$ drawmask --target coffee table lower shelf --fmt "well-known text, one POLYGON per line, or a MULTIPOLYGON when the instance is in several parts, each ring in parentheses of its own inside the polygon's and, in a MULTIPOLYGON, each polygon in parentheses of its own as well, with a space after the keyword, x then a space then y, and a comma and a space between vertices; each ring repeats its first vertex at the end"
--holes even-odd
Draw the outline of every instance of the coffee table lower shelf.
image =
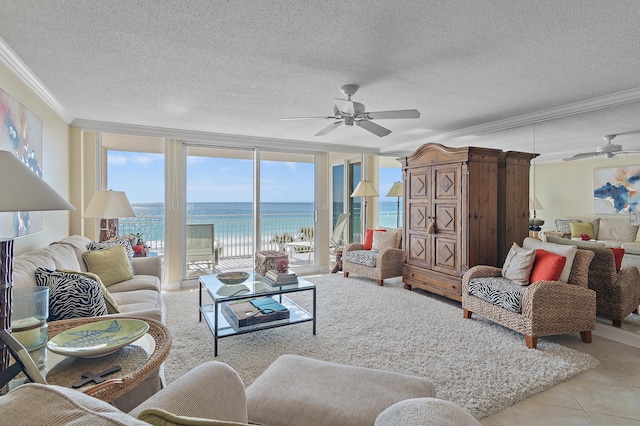
POLYGON ((290 317, 285 320, 278 320, 234 329, 222 313, 222 302, 216 302, 208 304, 204 304, 200 306, 200 311, 214 336, 214 356, 218 356, 218 339, 221 338, 263 330, 307 322, 313 322, 313 335, 316 335, 315 311, 312 315, 285 296, 281 296, 277 300, 288 309, 290 313, 290 317))

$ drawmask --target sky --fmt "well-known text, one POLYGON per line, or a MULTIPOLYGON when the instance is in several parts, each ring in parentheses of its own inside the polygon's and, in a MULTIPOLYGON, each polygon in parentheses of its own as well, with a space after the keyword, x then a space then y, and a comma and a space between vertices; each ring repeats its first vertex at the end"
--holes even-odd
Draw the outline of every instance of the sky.
MULTIPOLYGON (((252 202, 253 166, 251 160, 189 156, 187 162, 187 202, 252 202)), ((115 151, 109 151, 107 168, 108 182, 108 189, 125 191, 131 203, 162 202, 164 198, 164 154, 115 151)), ((313 193, 314 165, 310 163, 302 163, 271 161, 263 161, 261 165, 261 202, 313 202, 313 193)), ((380 171, 380 201, 398 201, 395 197, 384 197, 395 181, 401 181, 401 169, 383 168, 380 171)))

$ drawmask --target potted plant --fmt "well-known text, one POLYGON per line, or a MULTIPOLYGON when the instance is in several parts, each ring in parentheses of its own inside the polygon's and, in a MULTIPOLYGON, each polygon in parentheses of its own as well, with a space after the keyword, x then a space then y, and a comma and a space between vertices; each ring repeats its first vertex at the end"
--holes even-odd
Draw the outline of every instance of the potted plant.
POLYGON ((271 243, 275 243, 278 244, 280 252, 284 252, 285 250, 285 244, 294 241, 294 236, 289 233, 285 232, 282 234, 274 234, 270 241, 271 243))
POLYGON ((142 254, 145 248, 145 245, 143 237, 143 233, 132 233, 131 235, 137 240, 134 246, 133 247, 134 252, 137 254, 142 254))

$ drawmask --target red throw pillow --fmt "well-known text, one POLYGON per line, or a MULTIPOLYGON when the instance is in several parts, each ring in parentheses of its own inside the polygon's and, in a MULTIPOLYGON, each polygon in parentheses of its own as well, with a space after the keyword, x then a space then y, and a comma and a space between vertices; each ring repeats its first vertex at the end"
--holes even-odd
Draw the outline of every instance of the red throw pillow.
POLYGON ((373 229, 366 229, 366 232, 364 241, 363 246, 363 250, 371 250, 373 242, 373 229))
POLYGON ((616 271, 620 271, 622 264, 622 260, 625 253, 625 250, 622 248, 610 248, 613 253, 616 267, 616 271))
POLYGON ((529 282, 532 283, 539 281, 558 281, 566 262, 566 256, 563 256, 552 253, 542 249, 536 249, 536 254, 529 282))

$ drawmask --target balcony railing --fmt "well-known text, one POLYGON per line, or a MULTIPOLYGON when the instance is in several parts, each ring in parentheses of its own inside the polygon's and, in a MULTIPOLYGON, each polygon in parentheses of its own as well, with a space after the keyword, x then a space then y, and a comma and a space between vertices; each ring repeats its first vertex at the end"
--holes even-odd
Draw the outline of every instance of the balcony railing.
MULTIPOLYGON (((213 223, 215 227, 215 239, 221 248, 218 256, 222 259, 230 258, 253 257, 253 215, 237 215, 190 215, 187 221, 192 224, 205 223, 213 223)), ((282 246, 275 237, 287 234, 296 240, 300 240, 302 228, 314 228, 313 213, 300 213, 283 216, 282 214, 261 216, 261 249, 266 250, 282 250, 282 246)), ((136 233, 142 233, 146 244, 150 247, 151 251, 164 252, 165 225, 164 216, 139 216, 132 218, 121 218, 119 222, 119 231, 121 235, 136 233)), ((380 226, 396 227, 396 212, 382 212, 379 219, 380 226)))

